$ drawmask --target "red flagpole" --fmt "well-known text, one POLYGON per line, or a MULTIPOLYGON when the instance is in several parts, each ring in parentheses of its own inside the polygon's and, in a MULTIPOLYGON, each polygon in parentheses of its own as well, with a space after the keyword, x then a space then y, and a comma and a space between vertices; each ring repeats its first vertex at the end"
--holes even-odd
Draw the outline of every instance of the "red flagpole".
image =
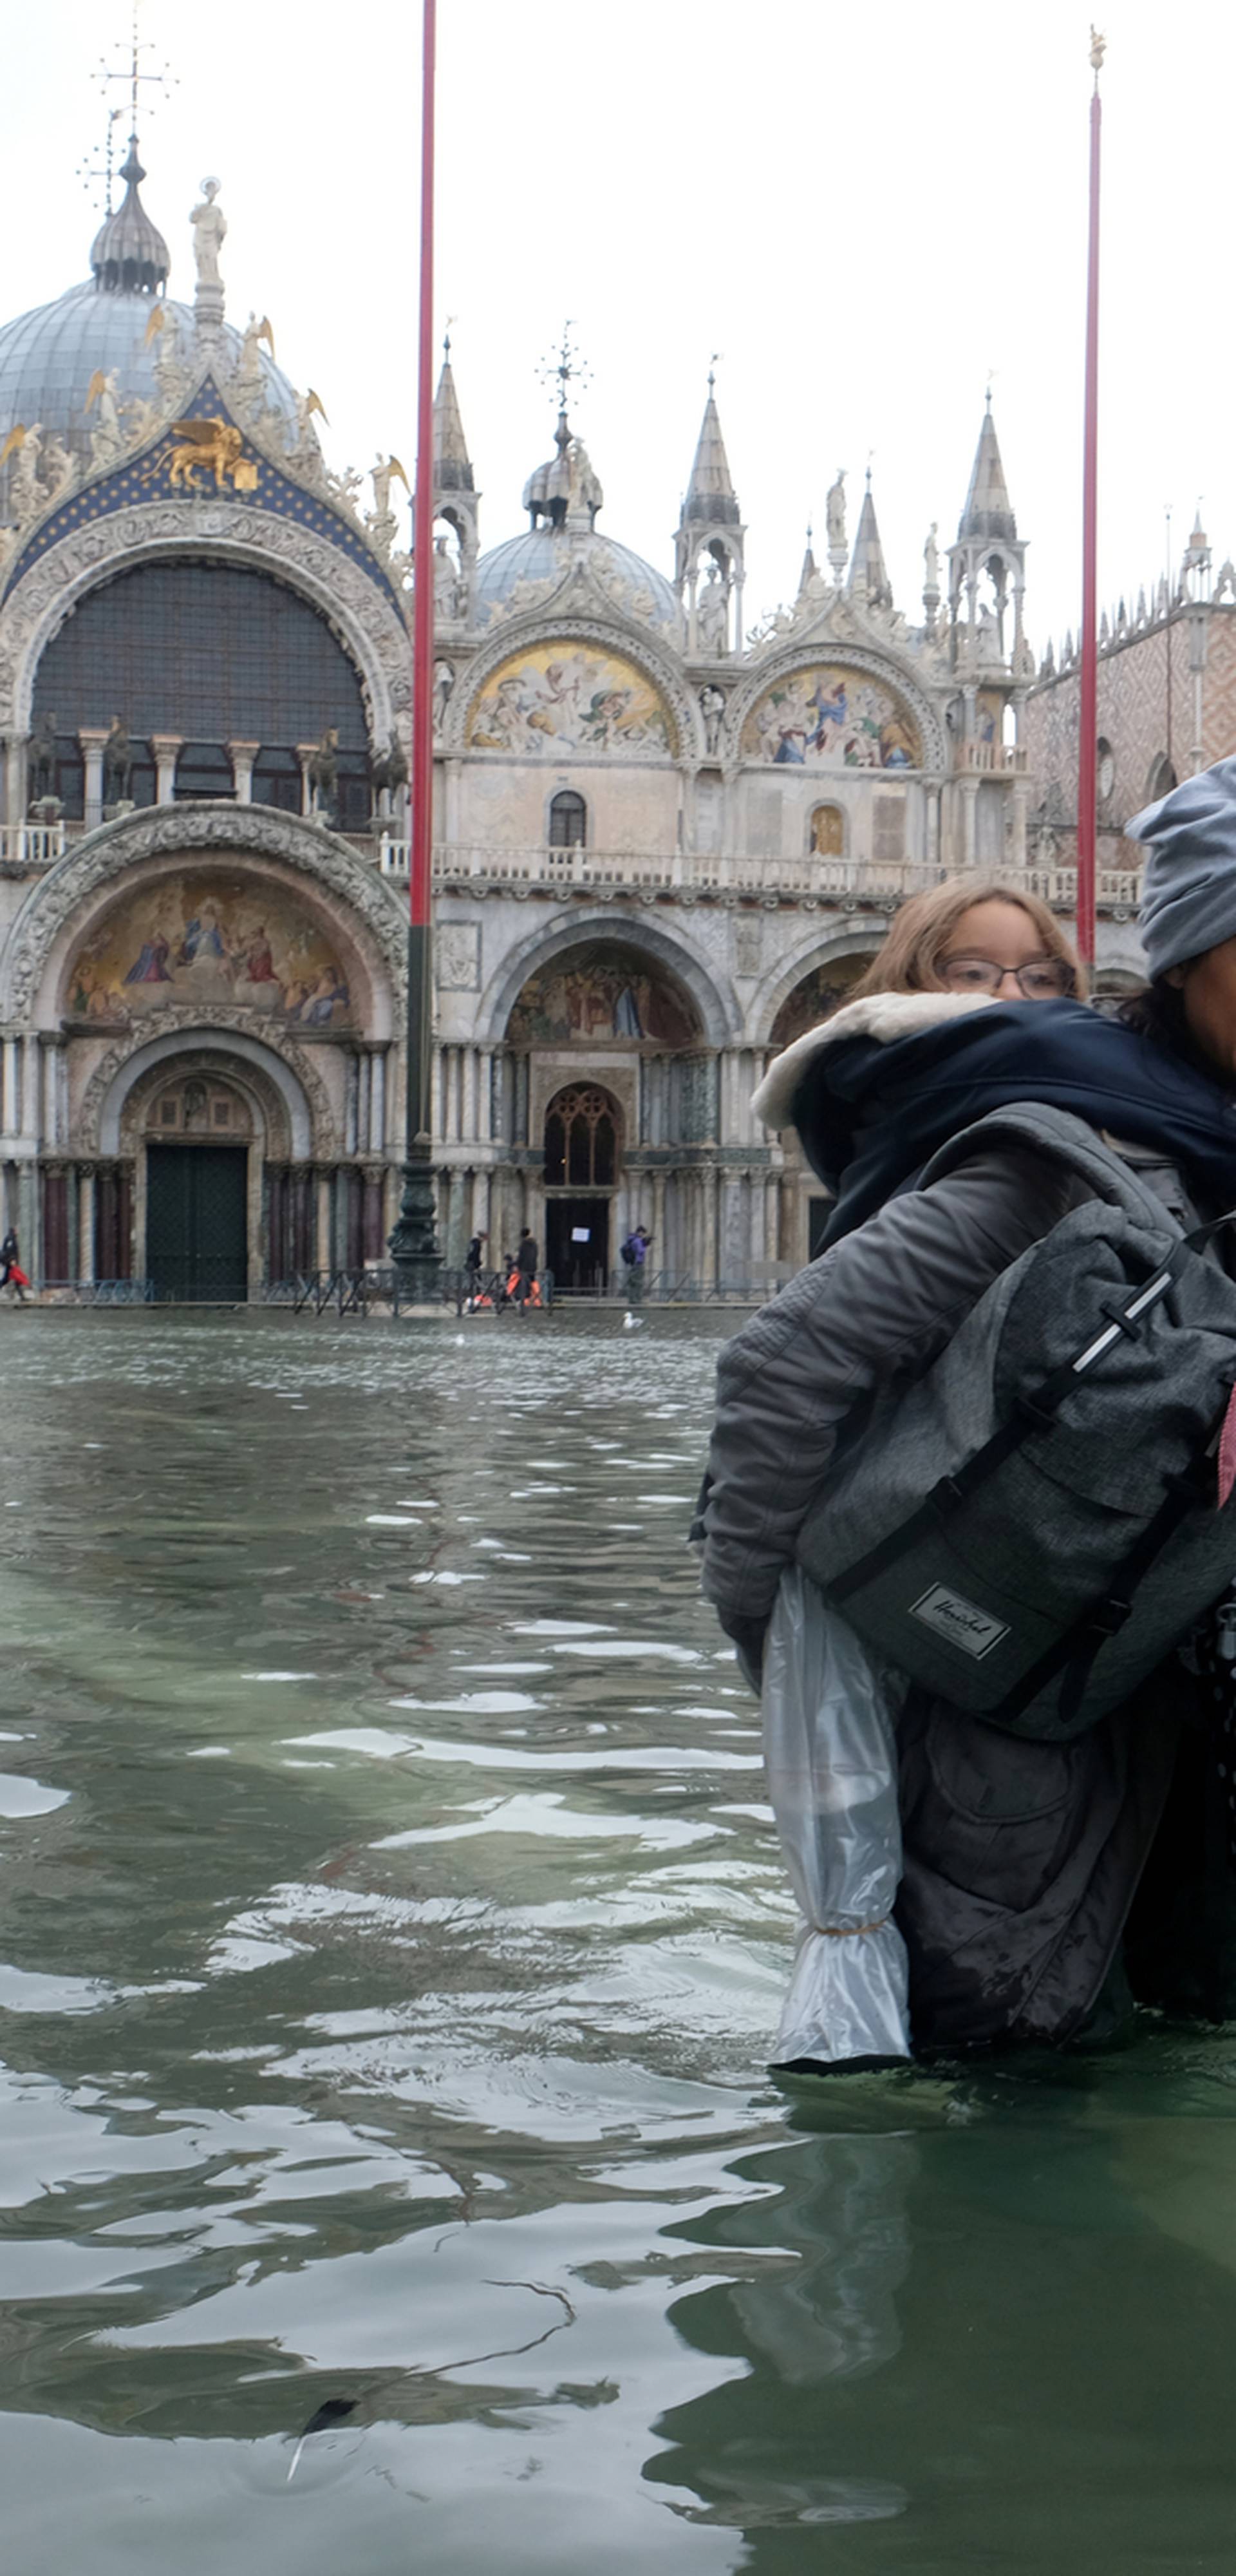
POLYGON ((437 1243, 431 1136, 432 1002, 433 657, 434 649, 433 511, 433 312, 434 100, 437 0, 423 0, 423 47, 417 453, 414 520, 413 716, 407 1041, 407 1127, 401 1211, 389 1243, 403 1294, 414 1303, 432 1302, 440 1293, 441 1254, 437 1243))
POLYGON ((1077 940, 1082 959, 1092 967, 1095 955, 1095 907, 1097 720, 1097 537, 1101 103, 1098 82, 1105 44, 1092 30, 1091 58, 1094 74, 1090 121, 1089 221, 1083 493, 1083 558, 1077 814, 1077 940))
POLYGON ((436 32, 436 0, 423 0, 423 62, 418 372, 418 434, 414 521, 415 580, 413 678, 414 691, 410 888, 410 925, 427 930, 430 923, 433 789, 432 704, 434 596, 433 571, 433 440, 434 104, 436 32))

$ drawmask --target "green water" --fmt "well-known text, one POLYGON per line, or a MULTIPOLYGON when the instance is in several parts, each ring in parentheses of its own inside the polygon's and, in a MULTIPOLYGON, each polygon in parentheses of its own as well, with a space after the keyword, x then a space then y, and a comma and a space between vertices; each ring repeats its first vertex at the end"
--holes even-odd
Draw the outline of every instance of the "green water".
POLYGON ((1230 2570, 1236 2554, 1236 2043, 1147 2026, 1123 2055, 863 2078, 788 2095, 765 2078, 793 1923, 762 1794, 754 1710, 710 1621, 682 1543, 709 1404, 716 1332, 660 1319, 426 1328, 0 1313, 5 1479, 0 1505, 0 2467, 6 2576, 405 2576, 590 2576, 992 2571, 1230 2570), (351 2407, 295 2450, 317 2408, 351 2407))

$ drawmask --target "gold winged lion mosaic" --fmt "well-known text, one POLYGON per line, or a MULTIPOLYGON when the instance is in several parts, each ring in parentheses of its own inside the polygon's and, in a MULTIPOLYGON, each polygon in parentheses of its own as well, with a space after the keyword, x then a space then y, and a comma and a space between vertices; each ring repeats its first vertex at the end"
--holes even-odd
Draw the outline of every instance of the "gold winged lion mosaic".
POLYGON ((243 432, 217 415, 207 418, 184 420, 172 424, 171 436, 182 443, 173 448, 168 465, 171 485, 193 492, 203 491, 202 475, 213 472, 215 492, 223 491, 230 484, 238 492, 255 491, 258 484, 258 464, 243 455, 243 432))

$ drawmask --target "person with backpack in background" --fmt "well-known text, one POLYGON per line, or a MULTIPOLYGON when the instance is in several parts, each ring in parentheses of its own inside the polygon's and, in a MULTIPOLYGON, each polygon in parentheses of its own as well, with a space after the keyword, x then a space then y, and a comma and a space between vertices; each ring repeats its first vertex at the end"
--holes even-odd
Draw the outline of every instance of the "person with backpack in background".
POLYGON ((652 1238, 642 1224, 634 1228, 620 1247, 620 1258, 626 1273, 627 1298, 629 1306, 633 1307, 643 1301, 647 1255, 652 1238))
MULTIPOLYGON (((892 1457, 899 1418, 889 1396, 915 1389, 996 1280, 1103 1190, 1162 1210, 1165 1241, 1236 1209, 1236 760, 1182 787, 1128 828, 1151 845, 1142 916, 1152 987, 1118 1024, 1083 1007, 1083 976, 1056 921, 1034 898, 991 882, 943 885, 905 905, 853 1000, 775 1061, 754 1101, 768 1127, 796 1126, 810 1163, 836 1195, 822 1255, 726 1345, 718 1366, 718 1409, 701 1516, 704 1585, 756 1686, 778 1589, 811 1524, 828 1531, 830 1496, 862 1453, 864 1423, 878 1422, 892 1457)), ((913 2042, 920 2047, 1025 2040, 1056 2042, 1118 2022, 1127 2004, 1126 1959, 1136 1996, 1180 2009, 1226 2010, 1221 1955, 1236 1925, 1228 1890, 1200 1897, 1207 1769, 1186 1722, 1200 1716, 1208 1684, 1174 1659, 1118 1708, 1081 1709, 1071 1731, 1026 1736, 900 1677, 896 1723, 904 1871, 895 1914, 907 1946, 913 2042)), ((1222 1231, 1200 1249, 1207 1263, 1236 1269, 1236 1244, 1222 1231)))

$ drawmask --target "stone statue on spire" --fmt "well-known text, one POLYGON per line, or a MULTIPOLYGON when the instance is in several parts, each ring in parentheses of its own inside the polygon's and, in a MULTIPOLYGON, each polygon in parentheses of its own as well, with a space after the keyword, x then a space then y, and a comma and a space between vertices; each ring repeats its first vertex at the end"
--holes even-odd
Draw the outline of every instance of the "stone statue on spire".
POLYGON ((194 254, 200 286, 222 287, 219 264, 219 256, 227 231, 226 218, 217 202, 221 184, 217 178, 208 177, 202 181, 202 200, 191 212, 190 220, 194 228, 194 254))
POLYGON ((217 202, 220 186, 218 179, 208 177, 202 183, 202 198, 190 215, 197 276, 195 311, 198 326, 221 326, 224 312, 224 286, 219 265, 219 256, 227 231, 226 218, 217 202))

